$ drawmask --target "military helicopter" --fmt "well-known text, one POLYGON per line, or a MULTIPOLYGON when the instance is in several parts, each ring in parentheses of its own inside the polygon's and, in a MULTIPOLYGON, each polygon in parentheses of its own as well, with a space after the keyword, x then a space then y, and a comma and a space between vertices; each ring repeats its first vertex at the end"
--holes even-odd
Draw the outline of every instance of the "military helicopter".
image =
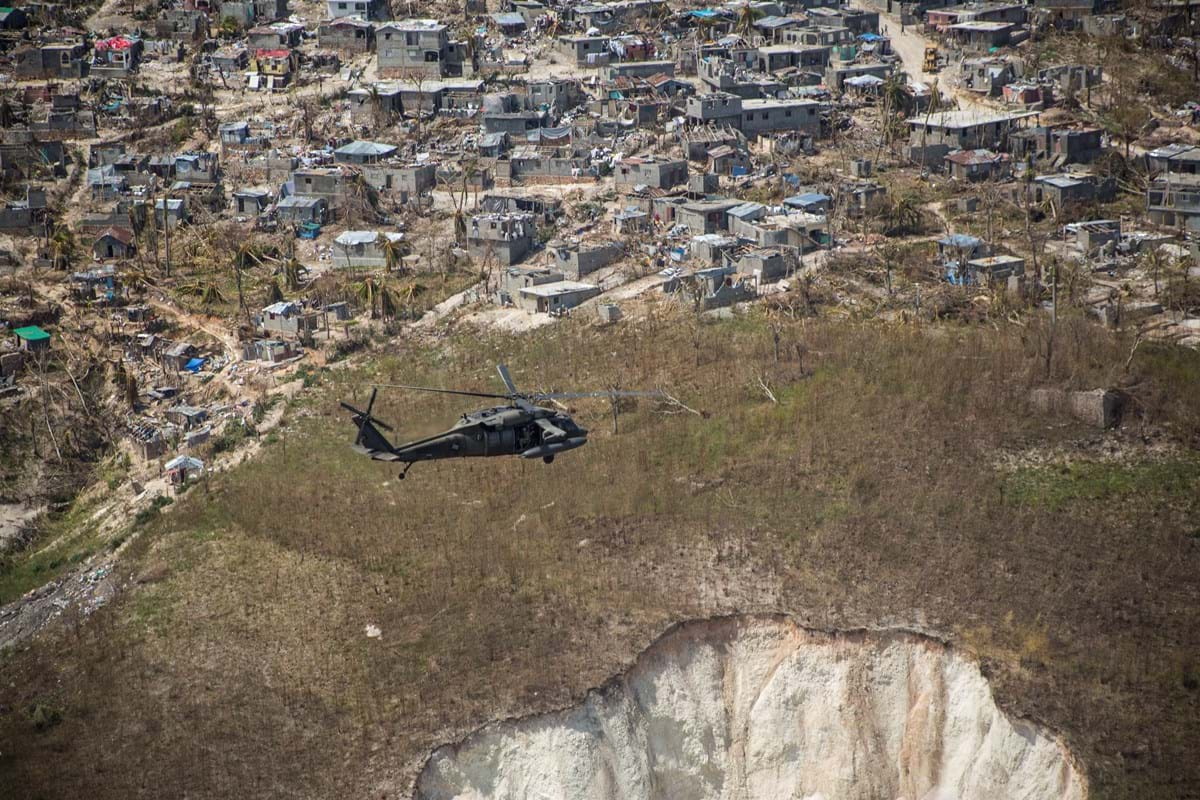
POLYGON ((545 401, 583 398, 662 397, 662 392, 606 391, 563 393, 523 393, 518 391, 506 366, 500 363, 496 369, 508 392, 501 394, 396 384, 381 384, 374 386, 365 410, 360 410, 344 402, 339 405, 353 414, 353 422, 359 427, 353 449, 375 460, 404 464, 401 480, 415 462, 452 458, 514 455, 529 459, 540 458, 549 465, 558 454, 586 445, 588 431, 577 425, 567 413, 537 404, 545 401), (401 444, 393 445, 380 430, 393 431, 391 427, 371 414, 378 388, 390 388, 504 400, 508 403, 464 414, 449 430, 429 437, 401 444))

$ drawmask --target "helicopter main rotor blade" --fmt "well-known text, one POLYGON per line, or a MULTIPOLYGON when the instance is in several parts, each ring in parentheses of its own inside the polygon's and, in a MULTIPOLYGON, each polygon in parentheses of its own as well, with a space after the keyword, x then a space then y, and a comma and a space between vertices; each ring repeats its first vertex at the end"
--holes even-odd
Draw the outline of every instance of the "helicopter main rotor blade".
POLYGON ((652 397, 661 398, 665 397, 664 393, 659 391, 616 391, 573 392, 561 393, 539 393, 528 395, 529 399, 546 400, 625 397, 652 397))
POLYGON ((408 385, 388 384, 373 384, 378 388, 390 388, 446 394, 486 398, 509 399, 510 395, 504 394, 477 392, 408 385))
POLYGON ((497 364, 497 371, 502 381, 510 394, 511 395, 517 395, 519 394, 509 372, 508 367, 504 364, 497 364))

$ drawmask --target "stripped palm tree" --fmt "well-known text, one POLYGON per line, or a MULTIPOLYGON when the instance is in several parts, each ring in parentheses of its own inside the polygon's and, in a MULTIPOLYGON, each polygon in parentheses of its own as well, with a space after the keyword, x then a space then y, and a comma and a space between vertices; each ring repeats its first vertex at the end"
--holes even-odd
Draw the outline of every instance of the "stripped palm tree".
POLYGON ((401 291, 402 299, 402 303, 407 315, 411 318, 416 316, 415 311, 416 302, 417 298, 426 293, 427 287, 421 283, 413 282, 406 287, 401 291))
POLYGON ((226 298, 219 284, 211 278, 204 278, 190 281, 182 284, 176 288, 175 293, 182 297, 191 297, 199 300, 201 305, 207 307, 225 302, 226 298))
POLYGON ((384 234, 382 243, 380 246, 385 259, 385 270, 389 274, 397 270, 401 263, 401 259, 408 254, 409 249, 406 242, 401 239, 394 239, 384 234))
POLYGON ((735 26, 735 32, 739 34, 748 40, 753 32, 753 26, 756 21, 764 16, 764 12, 759 9, 754 7, 749 2, 745 2, 740 8, 735 26))
POLYGON ((275 303, 280 302, 284 299, 283 292, 280 287, 277 280, 273 279, 268 282, 264 299, 264 306, 269 306, 275 303))
POLYGON ((379 280, 369 274, 355 285, 355 294, 364 307, 369 310, 371 319, 377 319, 379 314, 380 293, 381 287, 379 280))
POLYGON ((56 269, 68 270, 73 262, 76 251, 76 242, 73 234, 66 226, 59 226, 50 240, 52 266, 56 269))
POLYGON ((297 291, 300 287, 306 268, 293 256, 284 265, 283 272, 285 281, 288 291, 297 291))

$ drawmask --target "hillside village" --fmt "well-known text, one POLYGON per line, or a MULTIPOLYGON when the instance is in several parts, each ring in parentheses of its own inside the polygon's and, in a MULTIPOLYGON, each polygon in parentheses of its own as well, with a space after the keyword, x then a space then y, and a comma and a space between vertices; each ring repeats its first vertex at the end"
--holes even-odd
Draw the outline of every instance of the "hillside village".
MULTIPOLYGON (((703 325, 754 318, 771 331, 774 363, 796 362, 780 380, 755 372, 748 391, 781 410, 788 403, 780 383, 810 379, 818 344, 789 344, 783 326, 828 320, 1001 336, 1003 327, 1036 353, 1043 385, 1022 392, 1023 403, 1101 436, 1120 427, 1127 408, 1152 402, 1072 367, 1070 381, 1050 381, 1056 359, 1081 358, 1107 334, 1120 339, 1119 373, 1128 378, 1139 347, 1200 348, 1200 1, 1041 0, 955 3, 950 0, 742 0, 713 4, 672 0, 65 0, 0 7, 0 650, 26 643, 73 608, 88 616, 116 596, 113 573, 131 534, 165 508, 294 432, 296 400, 333 375, 377 375, 375 365, 469 338, 571 336, 569 347, 619 359, 614 341, 654 341, 667 325, 690 343, 689 364, 740 339, 706 343, 703 325), (45 536, 86 527, 87 545, 51 558, 45 536)), ((670 395, 666 414, 708 424, 712 407, 670 395)), ((1161 448, 1171 433, 1140 424, 1139 442, 1088 446, 1161 448)), ((693 496, 723 484, 678 476, 693 496)), ((727 486, 721 502, 752 517, 727 486)))
POLYGON ((191 3, 106 4, 86 18, 63 5, 9 10, 3 21, 2 165, 5 193, 4 403, 28 403, 61 381, 60 363, 103 352, 125 398, 122 447, 159 466, 245 420, 262 393, 304 364, 344 356, 371 336, 460 322, 521 330, 570 314, 608 325, 668 302, 719 315, 753 302, 814 314, 819 307, 895 317, 967 316, 1069 303, 1086 308, 1100 326, 1136 326, 1150 337, 1200 344, 1196 304, 1200 105, 1171 88, 1171 69, 1188 78, 1197 70, 1190 15, 1170 3, 1129 12, 1090 2, 850 5, 768 2, 689 8, 654 0, 602 4, 474 3, 411 17, 380 2, 191 3), (1125 52, 1138 41, 1151 78, 1125 52))

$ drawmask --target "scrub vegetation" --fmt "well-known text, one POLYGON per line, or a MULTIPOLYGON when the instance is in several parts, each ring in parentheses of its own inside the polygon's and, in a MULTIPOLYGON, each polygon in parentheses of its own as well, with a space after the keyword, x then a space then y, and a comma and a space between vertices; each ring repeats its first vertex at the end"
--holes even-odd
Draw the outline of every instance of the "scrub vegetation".
MULTIPOLYGON (((413 339, 370 360, 371 368, 319 369, 258 457, 196 486, 141 525, 118 569, 127 589, 82 625, 69 624, 5 654, 0 692, 0 783, 15 797, 403 796, 431 750, 491 719, 565 706, 617 672, 674 621, 737 612, 784 612, 816 628, 901 627, 940 632, 979 657, 1003 707, 1060 731, 1084 766, 1095 798, 1178 798, 1200 783, 1197 760, 1200 537, 1200 466, 1193 454, 1200 428, 1194 397, 1199 356, 1142 345, 1069 316, 1060 317, 1048 375, 1041 324, 927 327, 748 316, 714 322, 654 318, 601 330, 576 321, 519 336, 466 332, 429 345, 413 339), (593 431, 590 446, 548 464, 498 459, 418 464, 406 480, 349 450, 352 430, 336 401, 363 401, 373 381, 495 389, 498 360, 529 390, 662 387, 676 402, 630 401, 614 420, 606 401, 579 401, 577 419, 593 431), (1074 389, 1121 385, 1131 398, 1122 428, 1109 434, 1033 409, 1028 392, 1045 386, 1074 389)), ((474 406, 460 398, 382 391, 375 412, 406 437, 432 433, 474 406)))

